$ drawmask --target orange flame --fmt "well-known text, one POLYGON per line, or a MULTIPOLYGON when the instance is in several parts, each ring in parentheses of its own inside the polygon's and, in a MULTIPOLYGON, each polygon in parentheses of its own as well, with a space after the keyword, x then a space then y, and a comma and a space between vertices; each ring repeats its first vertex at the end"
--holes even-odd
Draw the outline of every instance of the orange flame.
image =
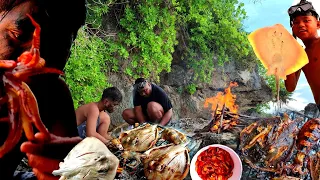
POLYGON ((224 90, 224 94, 223 92, 218 92, 216 96, 208 98, 205 100, 204 107, 207 108, 208 108, 210 104, 213 112, 217 109, 218 110, 222 110, 224 104, 232 113, 237 113, 238 111, 238 105, 235 104, 236 99, 236 95, 232 94, 231 91, 231 87, 236 87, 239 85, 235 82, 230 82, 230 83, 229 87, 224 90))

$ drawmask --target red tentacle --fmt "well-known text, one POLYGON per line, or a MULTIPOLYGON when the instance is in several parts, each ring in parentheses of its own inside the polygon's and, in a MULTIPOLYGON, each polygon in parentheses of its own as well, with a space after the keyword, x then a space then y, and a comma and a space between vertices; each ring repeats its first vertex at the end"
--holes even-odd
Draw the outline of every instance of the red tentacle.
POLYGON ((34 20, 30 14, 26 14, 30 19, 32 23, 35 28, 33 35, 33 39, 31 51, 34 49, 32 48, 40 49, 40 36, 41 28, 39 24, 34 20))
POLYGON ((10 95, 8 96, 9 100, 8 102, 9 106, 9 133, 6 140, 0 148, 0 158, 1 158, 7 153, 12 150, 14 146, 18 143, 22 135, 22 131, 23 132, 21 119, 15 119, 15 117, 19 117, 17 114, 17 107, 19 106, 17 100, 18 99, 12 98, 14 97, 10 95))
POLYGON ((34 123, 37 129, 41 132, 45 134, 48 140, 50 139, 50 135, 49 132, 41 120, 37 102, 35 97, 28 85, 26 83, 22 82, 22 86, 20 87, 24 90, 20 93, 24 95, 20 98, 20 103, 22 111, 21 112, 22 117, 27 119, 23 119, 23 127, 26 135, 29 140, 33 140, 34 136, 32 124, 34 123))
POLYGON ((14 60, 0 60, 0 68, 6 68, 7 69, 14 68, 18 65, 17 64, 14 60))

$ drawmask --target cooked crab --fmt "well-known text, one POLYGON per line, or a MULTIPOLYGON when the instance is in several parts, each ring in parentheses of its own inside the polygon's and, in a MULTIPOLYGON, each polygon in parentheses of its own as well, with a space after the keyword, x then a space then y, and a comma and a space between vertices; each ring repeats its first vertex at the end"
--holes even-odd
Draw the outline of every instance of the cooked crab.
POLYGON ((185 144, 178 145, 172 144, 161 146, 150 149, 143 154, 144 173, 148 180, 180 180, 184 179, 187 175, 189 170, 190 164, 190 159, 189 155, 188 150, 185 146, 185 144))
POLYGON ((157 125, 146 124, 144 125, 131 130, 126 131, 121 133, 119 137, 119 141, 120 141, 124 150, 122 154, 122 158, 124 158, 124 161, 127 167, 133 168, 137 167, 141 162, 141 153, 138 152, 143 152, 149 149, 154 146, 158 139, 159 133, 159 131, 157 125), (129 164, 126 163, 128 159, 132 159, 136 160, 129 164))
POLYGON ((306 151, 310 151, 317 143, 320 139, 320 119, 310 119, 304 124, 299 132, 297 140, 297 148, 300 149, 306 148, 306 151))
POLYGON ((314 180, 320 180, 320 152, 318 152, 318 153, 310 158, 310 170, 311 178, 314 180))
POLYGON ((280 118, 262 119, 252 124, 244 129, 240 134, 240 145, 245 162, 246 162, 253 168, 265 171, 274 172, 280 172, 282 164, 288 160, 291 156, 295 142, 296 134, 297 136, 298 130, 297 125, 300 120, 291 121, 286 114, 282 122, 281 122, 280 118))
POLYGON ((76 180, 90 180, 94 179, 103 180, 113 180, 116 174, 119 163, 119 159, 113 154, 109 150, 103 142, 94 137, 87 137, 78 144, 69 152, 64 161, 59 164, 59 169, 52 172, 53 175, 57 176, 61 176, 59 180, 65 180, 69 179, 76 180))
POLYGON ((300 178, 289 176, 282 176, 280 177, 272 178, 272 180, 302 180, 300 178))
MULTIPOLYGON (((301 174, 305 174, 309 173, 306 167, 306 162, 310 162, 309 155, 312 149, 319 143, 320 139, 320 119, 310 119, 303 125, 299 132, 297 136, 297 146, 298 152, 296 157, 295 158, 295 162, 293 170, 293 172, 301 174)), ((311 170, 315 167, 312 166, 316 164, 317 163, 313 163, 310 167, 310 164, 309 166, 311 170)))
POLYGON ((158 130, 157 125, 153 125, 147 124, 146 125, 127 131, 121 133, 119 137, 119 139, 125 151, 133 151, 140 152, 145 151, 149 149, 154 146, 158 138, 158 130))
POLYGON ((162 133, 162 138, 169 141, 170 142, 174 143, 175 144, 181 144, 187 142, 187 138, 186 135, 179 131, 172 128, 166 128, 162 133))

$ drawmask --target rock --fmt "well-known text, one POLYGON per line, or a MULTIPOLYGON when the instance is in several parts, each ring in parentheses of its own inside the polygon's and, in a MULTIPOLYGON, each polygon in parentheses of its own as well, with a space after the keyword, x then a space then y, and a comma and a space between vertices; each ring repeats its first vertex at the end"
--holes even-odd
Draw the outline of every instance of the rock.
POLYGON ((320 113, 319 114, 319 110, 316 104, 312 103, 310 103, 305 107, 304 112, 304 114, 307 116, 315 118, 319 117, 320 113))
POLYGON ((202 132, 204 133, 199 133, 193 136, 194 139, 196 140, 200 140, 201 142, 200 146, 198 147, 201 148, 209 145, 216 144, 220 144, 225 145, 235 150, 237 150, 238 144, 238 138, 239 138, 237 134, 230 133, 228 132, 224 132, 220 134, 209 132, 202 132))
POLYGON ((170 122, 169 126, 174 128, 184 133, 188 136, 193 136, 197 133, 195 131, 199 130, 208 125, 211 120, 200 118, 181 118, 183 119, 174 120, 171 122, 170 122))
MULTIPOLYGON (((229 83, 233 81, 238 83, 238 87, 234 87, 231 89, 232 93, 236 95, 236 103, 239 107, 239 113, 245 113, 250 109, 255 108, 260 103, 268 103, 272 98, 272 92, 263 79, 258 75, 258 66, 253 62, 247 62, 250 64, 250 68, 244 67, 235 60, 225 63, 223 67, 216 66, 210 83, 200 83, 192 82, 193 73, 189 68, 188 70, 183 62, 177 61, 172 65, 170 73, 161 73, 160 82, 154 82, 158 85, 163 88, 168 95, 173 105, 173 120, 176 120, 186 118, 194 118, 211 119, 212 110, 204 108, 204 103, 206 98, 214 97, 217 93, 222 91, 229 86, 229 83), (195 93, 191 95, 184 89, 191 83, 196 84, 197 88, 195 93)), ((108 82, 120 89, 123 94, 123 101, 114 113, 110 114, 112 121, 111 126, 114 127, 124 122, 122 118, 122 111, 127 108, 133 108, 132 86, 135 79, 130 79, 122 73, 108 73, 108 82)))
POLYGON ((183 86, 188 84, 191 82, 192 74, 191 72, 185 69, 181 66, 177 65, 172 65, 171 69, 173 70, 169 73, 165 73, 162 78, 161 82, 162 82, 167 85, 175 87, 183 86))
POLYGON ((27 158, 23 158, 17 168, 16 171, 27 172, 32 172, 32 168, 29 167, 28 163, 28 159, 27 158))

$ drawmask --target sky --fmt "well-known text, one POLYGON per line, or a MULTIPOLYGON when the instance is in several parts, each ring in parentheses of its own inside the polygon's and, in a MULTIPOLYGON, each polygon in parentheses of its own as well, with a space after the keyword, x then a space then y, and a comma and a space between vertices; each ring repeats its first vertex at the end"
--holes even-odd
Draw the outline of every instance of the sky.
MULTIPOLYGON (((301 0, 260 0, 260 2, 253 3, 253 0, 239 0, 246 5, 244 7, 247 13, 248 18, 244 22, 244 27, 247 32, 251 32, 262 27, 271 26, 275 24, 281 24, 290 32, 292 32, 290 26, 289 21, 289 17, 287 13, 288 8, 294 4, 297 4, 301 0)), ((312 93, 303 72, 302 72, 299 79, 298 84, 294 92, 292 97, 294 100, 289 102, 286 108, 299 111, 304 109, 305 106, 309 103, 314 103, 314 101, 312 93)), ((308 0, 314 4, 313 5, 318 12, 320 12, 320 0, 308 0)), ((274 110, 274 106, 270 106, 273 107, 267 112, 272 113, 274 110)))

